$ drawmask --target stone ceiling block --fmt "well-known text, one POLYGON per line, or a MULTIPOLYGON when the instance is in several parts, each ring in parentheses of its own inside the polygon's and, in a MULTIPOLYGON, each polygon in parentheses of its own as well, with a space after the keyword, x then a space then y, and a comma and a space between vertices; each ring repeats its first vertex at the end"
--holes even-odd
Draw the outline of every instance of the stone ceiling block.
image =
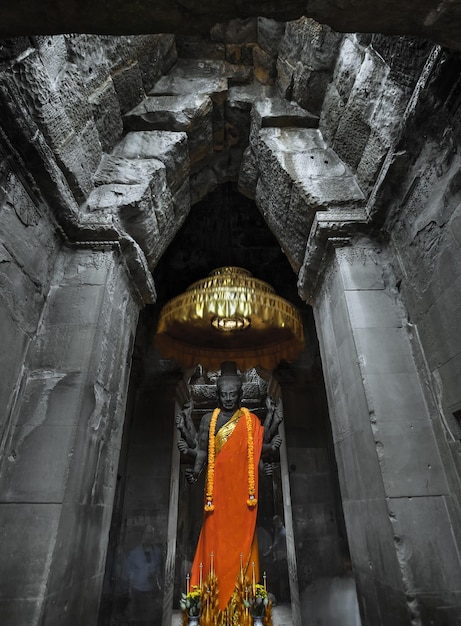
POLYGON ((325 143, 320 132, 316 129, 274 128, 261 128, 258 141, 253 147, 259 169, 259 177, 256 189, 256 201, 271 229, 276 232, 281 246, 295 270, 299 271, 304 258, 307 239, 316 211, 342 207, 349 209, 361 206, 364 202, 364 197, 352 172, 325 143))
POLYGON ((260 98, 274 95, 274 88, 271 86, 266 86, 256 83, 249 85, 234 86, 229 88, 228 96, 225 107, 225 131, 226 129, 225 144, 226 148, 235 147, 247 148, 249 138, 251 119, 250 115, 253 104, 260 98))
MULTIPOLYGON (((161 234, 153 199, 154 193, 158 202, 157 188, 152 189, 152 186, 145 182, 143 184, 133 185, 126 185, 115 183, 99 186, 91 193, 85 205, 86 210, 93 213, 100 212, 112 215, 115 222, 120 224, 121 228, 127 232, 141 247, 151 268, 157 259, 157 252, 161 238, 161 234)), ((160 191, 161 195, 168 195, 166 185, 160 191)), ((169 201, 170 213, 173 213, 173 206, 170 194, 169 201)), ((165 212, 165 201, 162 206, 165 212)))
POLYGON ((123 127, 119 101, 111 77, 98 90, 92 93, 89 99, 98 131, 100 140, 104 151, 110 152, 122 135, 123 127))
POLYGON ((255 80, 264 85, 273 85, 276 80, 277 71, 276 66, 276 58, 271 55, 258 46, 254 46, 252 51, 253 55, 253 71, 255 80))
POLYGON ((142 101, 145 95, 141 71, 138 62, 133 62, 119 69, 112 74, 112 81, 119 101, 120 109, 122 114, 126 113, 142 101))
POLYGON ((150 159, 131 159, 114 155, 103 155, 100 165, 94 177, 95 186, 107 185, 112 183, 130 185, 134 185, 152 180, 160 172, 165 172, 165 165, 159 160, 154 158, 150 159))
POLYGON ((364 197, 351 170, 325 142, 320 132, 316 129, 268 128, 260 130, 260 137, 258 154, 261 155, 261 149, 269 152, 270 157, 275 158, 294 184, 298 185, 308 203, 317 209, 325 209, 343 205, 349 207, 363 205, 364 197))
POLYGON ((282 39, 280 44, 278 53, 280 58, 285 62, 293 66, 299 61, 314 70, 332 70, 337 58, 339 45, 342 39, 343 35, 333 31, 326 25, 318 23, 310 18, 303 17, 297 20, 286 23, 285 35, 282 39))
POLYGON ((286 25, 284 22, 280 22, 264 17, 257 17, 257 40, 261 48, 271 55, 276 56, 279 48, 280 42, 285 32, 286 25))
POLYGON ((67 63, 67 49, 65 37, 61 35, 59 36, 38 36, 34 38, 37 47, 39 51, 40 57, 51 79, 56 80, 60 73, 64 70, 67 63))
POLYGON ((275 127, 280 128, 284 127, 297 128, 318 128, 319 118, 301 107, 295 102, 290 102, 282 98, 262 98, 255 101, 253 106, 251 115, 252 121, 250 135, 250 145, 256 140, 260 129, 264 127, 275 127))
POLYGON ((213 149, 212 114, 212 101, 206 94, 190 95, 158 96, 150 96, 146 98, 137 106, 124 116, 125 127, 129 130, 159 130, 186 131, 188 138, 190 165, 191 173, 199 170, 211 157, 213 149))
POLYGON ((224 101, 228 88, 227 78, 219 76, 214 77, 196 76, 178 76, 170 74, 160 78, 153 88, 149 91, 149 95, 175 95, 198 94, 207 94, 215 101, 218 99, 224 101))
POLYGON ((176 191, 189 175, 189 158, 186 132, 152 131, 129 132, 114 149, 112 155, 134 159, 158 159, 165 165, 168 183, 172 191, 176 191))

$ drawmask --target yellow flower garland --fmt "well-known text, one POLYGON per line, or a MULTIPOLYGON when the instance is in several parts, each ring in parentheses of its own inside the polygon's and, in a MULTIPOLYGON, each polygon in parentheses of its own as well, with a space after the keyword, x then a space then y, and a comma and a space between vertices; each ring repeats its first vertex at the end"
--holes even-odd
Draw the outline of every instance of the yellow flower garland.
MULTIPOLYGON (((216 453, 215 446, 215 437, 216 423, 220 412, 220 408, 216 408, 213 413, 210 422, 208 444, 208 462, 206 488, 205 506, 204 507, 205 511, 210 512, 214 510, 213 498, 214 490, 214 480, 215 458, 216 453)), ((248 492, 249 496, 247 502, 248 506, 254 507, 258 504, 255 495, 255 478, 254 455, 254 445, 251 414, 247 408, 243 407, 241 409, 245 417, 246 422, 247 434, 248 475, 248 492)))
POLYGON ((255 507, 257 504, 257 499, 255 496, 255 479, 254 456, 254 446, 251 416, 249 410, 242 406, 242 411, 246 419, 247 435, 248 472, 248 489, 249 497, 247 501, 248 506, 255 507))
POLYGON ((205 511, 213 511, 214 509, 213 499, 214 487, 214 477, 215 455, 215 432, 217 419, 220 412, 219 408, 214 410, 210 423, 208 445, 208 461, 207 476, 205 506, 205 511))

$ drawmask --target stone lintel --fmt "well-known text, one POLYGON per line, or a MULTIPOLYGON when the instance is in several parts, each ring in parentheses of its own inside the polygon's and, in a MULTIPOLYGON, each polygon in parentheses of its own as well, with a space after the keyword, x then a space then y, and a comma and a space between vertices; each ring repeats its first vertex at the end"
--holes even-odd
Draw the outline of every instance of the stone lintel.
POLYGON ((70 247, 97 250, 117 250, 120 254, 126 269, 131 279, 131 286, 141 308, 145 304, 151 304, 156 302, 157 296, 154 281, 151 273, 149 270, 146 258, 140 246, 130 237, 114 230, 112 231, 107 231, 108 236, 117 232, 117 238, 104 240, 85 240, 70 242, 66 243, 70 247))
POLYGON ((324 270, 326 258, 331 247, 350 245, 353 235, 368 228, 369 220, 365 209, 359 208, 354 210, 335 209, 324 211, 317 211, 314 218, 308 239, 303 263, 298 276, 298 290, 300 297, 307 302, 311 304, 320 277, 324 270))

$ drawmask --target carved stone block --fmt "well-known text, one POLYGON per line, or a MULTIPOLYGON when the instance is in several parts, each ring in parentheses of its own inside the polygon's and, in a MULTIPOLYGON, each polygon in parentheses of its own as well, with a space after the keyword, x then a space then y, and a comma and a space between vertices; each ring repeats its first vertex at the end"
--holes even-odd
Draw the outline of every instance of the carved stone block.
POLYGON ((186 131, 188 138, 188 144, 191 172, 199 170, 208 161, 212 154, 213 148, 212 119, 212 100, 206 95, 177 95, 173 96, 150 96, 124 116, 124 122, 127 130, 155 130, 186 131))

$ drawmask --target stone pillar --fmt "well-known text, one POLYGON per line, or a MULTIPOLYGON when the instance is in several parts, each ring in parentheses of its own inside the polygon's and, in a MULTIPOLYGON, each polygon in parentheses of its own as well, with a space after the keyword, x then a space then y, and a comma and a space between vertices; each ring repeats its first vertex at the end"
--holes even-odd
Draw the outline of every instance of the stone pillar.
MULTIPOLYGON (((334 244, 323 258, 325 270, 311 296, 320 344, 349 544, 361 607, 363 626, 443 623, 447 625, 458 624, 461 607, 460 536, 454 496, 450 491, 440 448, 435 436, 432 422, 435 416, 430 414, 412 348, 412 331, 400 299, 388 252, 365 236, 355 238, 352 245, 345 239, 330 240, 334 244)), ((302 275, 307 278, 313 270, 305 264, 302 275)), ((307 261, 315 257, 308 245, 307 261)))
POLYGON ((12 418, 6 453, 0 476, 0 517, 2 521, 0 548, 0 623, 12 626, 36 625, 59 626, 93 625, 97 623, 99 599, 103 576, 123 423, 133 341, 141 301, 135 294, 127 268, 116 244, 96 244, 92 249, 64 248, 59 257, 39 328, 26 357, 12 418))

